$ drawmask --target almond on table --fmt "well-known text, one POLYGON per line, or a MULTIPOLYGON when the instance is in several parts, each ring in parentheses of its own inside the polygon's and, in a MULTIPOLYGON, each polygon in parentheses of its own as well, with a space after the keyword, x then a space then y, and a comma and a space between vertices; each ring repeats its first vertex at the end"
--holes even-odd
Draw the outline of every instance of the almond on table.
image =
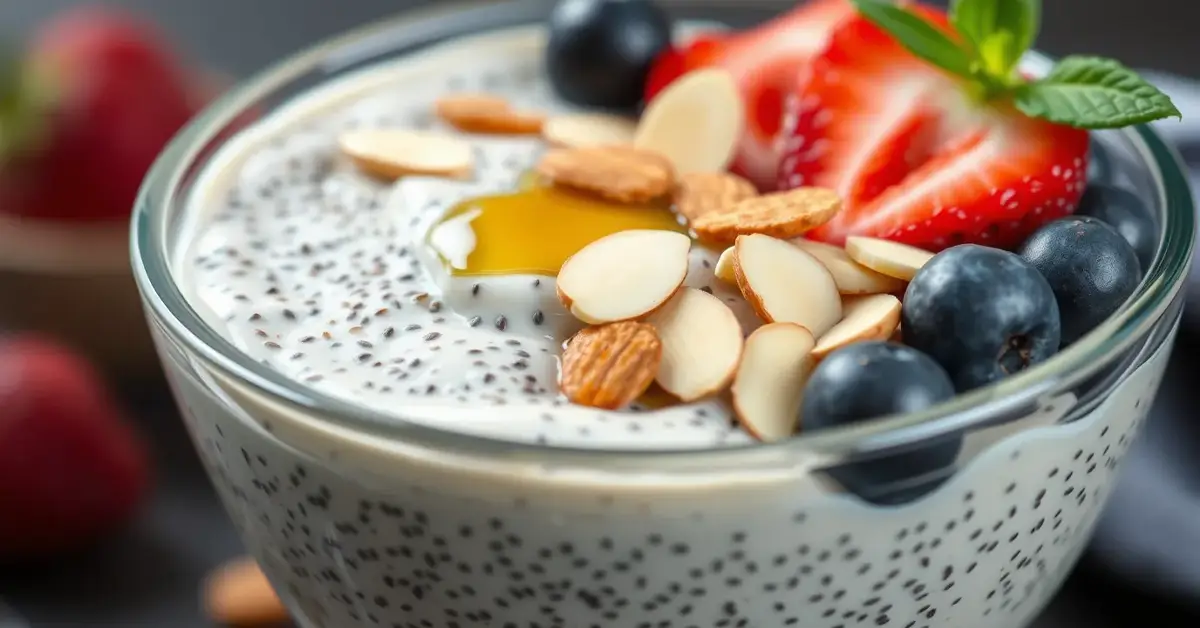
POLYGON ((556 185, 591 193, 606 199, 621 203, 638 203, 651 201, 666 196, 675 186, 675 173, 669 161, 661 155, 651 151, 621 146, 603 146, 599 147, 565 148, 553 150, 545 154, 537 166, 537 172, 556 185))
POLYGON ((647 318, 647 322, 655 327, 663 344, 663 360, 656 380, 662 389, 685 402, 693 401, 722 392, 732 380, 742 356, 744 342, 742 328, 732 310, 718 298, 698 289, 684 288, 664 306, 647 318))
POLYGON ((841 200, 834 191, 821 188, 799 188, 794 190, 747 198, 726 208, 705 213, 691 222, 691 226, 702 241, 717 244, 732 244, 739 235, 760 234, 786 239, 795 238, 825 223, 835 216, 842 207, 841 200))
POLYGON ((663 355, 663 346, 653 325, 630 321, 625 321, 583 329, 570 339, 563 353, 560 389, 571 402, 591 407, 615 410, 626 406, 646 392, 658 374, 663 355))
POLYGON ((391 180, 410 175, 428 175, 461 178, 469 176, 474 168, 474 155, 470 144, 460 139, 446 135, 429 132, 398 129, 369 129, 350 131, 342 134, 338 139, 340 149, 359 169, 375 177, 391 180))
POLYGON ((247 557, 234 560, 223 565, 209 575, 204 584, 202 594, 204 609, 209 618, 223 625, 243 627, 268 626, 285 622, 290 616, 255 560, 247 557))
POLYGON ((793 323, 769 323, 757 329, 746 339, 744 353, 732 387, 732 404, 737 417, 742 426, 760 441, 769 442, 786 439, 797 430, 803 392, 807 377, 813 365, 810 355, 815 345, 814 337, 807 329, 793 323))
POLYGON ((548 118, 542 128, 542 135, 550 144, 565 147, 578 147, 632 144, 636 128, 635 122, 627 118, 603 114, 569 114, 548 118))
POLYGON ((655 230, 627 230, 607 236, 595 241, 568 258, 559 271, 557 285, 559 299, 575 317, 590 325, 640 318, 661 307, 680 289, 687 275, 690 238, 678 232, 655 230))
POLYGON ((729 209, 741 201, 758 195, 758 191, 751 182, 735 174, 722 172, 687 173, 679 177, 675 198, 676 210, 690 222, 711 212, 729 209))
POLYGON ((435 111, 438 117, 455 128, 466 133, 508 135, 528 135, 541 133, 545 122, 545 116, 535 112, 526 112, 515 110, 508 101, 501 97, 483 94, 457 94, 440 98, 435 105, 435 111))
POLYGON ((815 258, 789 242, 763 235, 755 234, 737 238, 734 269, 738 286, 747 301, 765 322, 788 322, 798 324, 806 328, 816 337, 822 336, 842 319, 841 297, 829 271, 815 258))

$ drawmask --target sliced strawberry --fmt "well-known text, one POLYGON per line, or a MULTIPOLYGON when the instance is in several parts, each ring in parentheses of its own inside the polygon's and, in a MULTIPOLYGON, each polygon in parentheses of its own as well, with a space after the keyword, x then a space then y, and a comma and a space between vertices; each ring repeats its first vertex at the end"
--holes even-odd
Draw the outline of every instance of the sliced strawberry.
MULTIPOLYGON (((883 237, 934 250, 966 241, 1005 247, 1015 245, 1040 225, 1073 211, 1083 191, 1089 139, 1086 132, 1026 117, 1005 103, 985 104, 974 99, 964 83, 906 52, 894 39, 861 17, 846 21, 832 34, 828 48, 813 61, 794 98, 788 99, 779 182, 786 189, 810 184, 835 189, 845 198, 845 209, 834 220, 811 233, 812 238, 839 244, 850 234, 883 237)), ((945 15, 928 9, 925 16, 944 27, 945 15)))
POLYGON ((704 34, 682 47, 668 51, 655 64, 648 79, 646 97, 647 102, 677 78, 695 69, 717 65, 727 68, 739 81, 748 112, 745 131, 732 169, 765 189, 774 189, 778 165, 777 139, 781 128, 784 99, 812 57, 822 50, 829 33, 837 24, 853 15, 853 8, 847 0, 816 0, 798 5, 795 9, 757 28, 738 33, 704 34))

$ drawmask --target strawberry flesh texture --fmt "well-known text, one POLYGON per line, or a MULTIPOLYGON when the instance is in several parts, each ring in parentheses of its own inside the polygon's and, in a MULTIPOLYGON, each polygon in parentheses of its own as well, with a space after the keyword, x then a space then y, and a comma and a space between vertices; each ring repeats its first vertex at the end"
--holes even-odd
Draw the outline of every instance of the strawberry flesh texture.
POLYGON ((779 155, 777 141, 781 129, 785 98, 810 61, 824 46, 829 32, 839 23, 853 15, 853 9, 847 0, 818 0, 802 4, 795 9, 757 28, 742 32, 702 34, 684 46, 665 52, 652 68, 647 84, 646 95, 647 102, 675 80, 690 71, 706 67, 719 66, 728 69, 739 83, 747 112, 746 126, 731 170, 747 178, 764 190, 775 188, 779 155))
POLYGON ((0 561, 35 558, 81 548, 128 519, 145 496, 149 485, 148 460, 140 440, 123 420, 117 406, 90 365, 70 351, 42 338, 25 337, 0 344, 0 408, 0 493, 0 561))
MULTIPOLYGON (((832 188, 844 196, 845 208, 835 219, 808 234, 812 238, 840 245, 850 234, 885 238, 936 251, 965 241, 1006 248, 1017 245, 1040 225, 1073 212, 1084 189, 1089 138, 1084 131, 1026 117, 1007 104, 974 102, 966 84, 905 51, 892 37, 860 17, 844 22, 831 36, 828 48, 816 58, 787 106, 779 186, 788 189, 806 185, 832 188)), ((933 23, 946 26, 945 15, 930 9, 920 9, 933 23)))
POLYGON ((15 215, 44 219, 84 221, 124 219, 129 215, 138 189, 148 169, 168 141, 203 104, 197 101, 197 82, 171 54, 164 40, 148 25, 131 16, 109 9, 85 8, 63 14, 38 33, 25 61, 53 85, 55 98, 45 113, 45 132, 35 145, 0 160, 0 210, 15 215))

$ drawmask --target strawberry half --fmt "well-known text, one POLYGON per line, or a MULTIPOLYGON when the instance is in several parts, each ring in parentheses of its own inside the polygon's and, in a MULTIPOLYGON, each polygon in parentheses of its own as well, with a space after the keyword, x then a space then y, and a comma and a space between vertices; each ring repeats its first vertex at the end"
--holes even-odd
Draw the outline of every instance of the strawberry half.
MULTIPOLYGON (((895 240, 935 251, 966 241, 1005 248, 1016 245, 1040 225, 1074 211, 1085 187, 1089 137, 1086 131, 1025 116, 1007 101, 979 101, 966 80, 951 75, 909 53, 891 36, 861 16, 843 22, 831 35, 827 49, 815 58, 788 103, 778 184, 782 187, 819 186, 836 190, 844 197, 845 209, 830 222, 809 234, 814 239, 840 244, 848 235, 864 235, 895 240)), ((946 15, 929 8, 914 9, 931 23, 948 31, 946 15)))
POLYGON ((675 80, 690 71, 718 65, 727 69, 739 81, 748 116, 741 143, 731 169, 764 189, 775 187, 779 155, 777 140, 781 129, 784 99, 812 58, 824 47, 829 33, 837 24, 853 15, 853 10, 847 0, 816 0, 801 4, 791 11, 757 28, 742 32, 703 34, 685 45, 667 51, 656 61, 649 74, 645 96, 647 102, 675 80))

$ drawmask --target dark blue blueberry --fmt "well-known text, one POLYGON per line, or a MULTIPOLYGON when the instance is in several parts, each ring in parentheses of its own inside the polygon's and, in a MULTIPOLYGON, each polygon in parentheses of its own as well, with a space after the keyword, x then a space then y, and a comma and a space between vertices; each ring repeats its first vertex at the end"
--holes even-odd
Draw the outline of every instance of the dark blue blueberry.
MULTIPOLYGON (((930 357, 910 347, 888 342, 863 342, 835 351, 824 359, 810 377, 805 389, 802 413, 802 428, 807 432, 825 428, 849 425, 879 417, 919 411, 950 399, 957 393, 945 370, 930 357)), ((912 486, 913 479, 931 475, 952 465, 960 449, 961 439, 955 438, 934 445, 887 455, 874 460, 846 465, 830 470, 829 474, 849 490, 869 501, 888 503, 911 500, 935 488, 938 484, 925 481, 919 486, 912 486)))
POLYGON ((561 0, 549 18, 549 40, 546 52, 546 67, 549 78, 557 93, 566 101, 583 106, 628 110, 636 108, 642 98, 647 76, 654 59, 671 44, 671 24, 664 12, 650 0, 561 0))
POLYGON ((1133 294, 1141 280, 1141 268, 1136 252, 1120 234, 1107 224, 1088 217, 1069 217, 1049 223, 1038 230, 1021 247, 1020 256, 1044 276, 1054 293, 1061 318, 1061 345, 1066 346, 1074 342, 1111 316, 1133 294))
POLYGON ((1095 218, 1107 224, 1117 231, 1132 247, 1136 253, 1143 271, 1151 266, 1158 246, 1159 230, 1155 221, 1145 204, 1137 195, 1127 190, 1107 185, 1093 183, 1087 188, 1076 214, 1095 218))
POLYGON ((1060 342, 1060 321, 1055 296, 1048 282, 1038 271, 1015 254, 1000 249, 968 244, 946 249, 927 262, 910 283, 903 302, 901 326, 905 343, 929 355, 945 368, 960 392, 989 384, 1050 358, 1058 350, 1060 342))
POLYGON ((1115 179, 1115 168, 1114 159, 1107 148, 1093 136, 1090 143, 1089 158, 1087 169, 1087 178, 1089 182, 1109 184, 1115 179))

